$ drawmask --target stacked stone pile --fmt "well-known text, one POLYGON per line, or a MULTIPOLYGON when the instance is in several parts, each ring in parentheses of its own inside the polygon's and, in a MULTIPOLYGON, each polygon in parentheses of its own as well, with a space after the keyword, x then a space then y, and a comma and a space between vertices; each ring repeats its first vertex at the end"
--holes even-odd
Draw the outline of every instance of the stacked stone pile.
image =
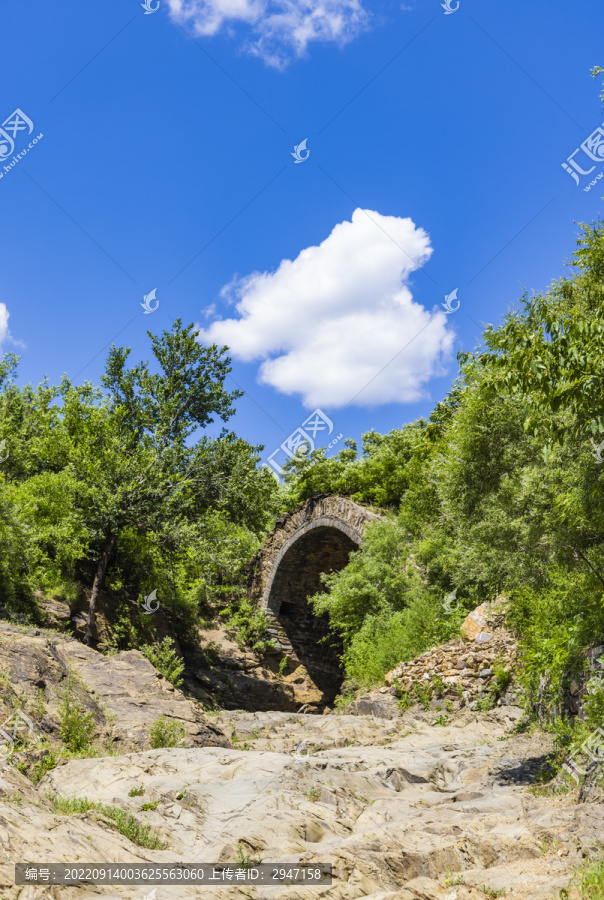
POLYGON ((516 641, 502 625, 501 616, 494 613, 490 604, 484 604, 471 613, 464 622, 461 629, 462 637, 432 649, 412 660, 401 663, 385 676, 386 684, 406 692, 412 690, 414 684, 428 684, 435 679, 440 679, 446 687, 446 697, 453 699, 463 698, 467 704, 474 705, 482 695, 487 695, 495 683, 496 668, 503 668, 511 673, 512 678, 505 692, 497 701, 498 705, 511 705, 517 700, 518 692, 513 681, 513 669, 517 651, 516 641))

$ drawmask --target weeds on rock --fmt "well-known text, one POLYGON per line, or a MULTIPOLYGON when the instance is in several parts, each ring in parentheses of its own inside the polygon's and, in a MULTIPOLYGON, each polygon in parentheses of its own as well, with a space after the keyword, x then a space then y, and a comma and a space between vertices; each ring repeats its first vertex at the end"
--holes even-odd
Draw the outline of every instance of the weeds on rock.
POLYGON ((497 900, 498 897, 505 895, 507 888, 502 888, 497 890, 490 888, 484 884, 480 888, 481 891, 493 900, 497 900))
POLYGON ((64 798, 57 795, 53 795, 48 798, 53 805, 54 810, 57 814, 64 815, 82 814, 93 809, 98 809, 99 804, 86 798, 64 798))
POLYGON ((440 726, 445 727, 448 723, 448 715, 442 714, 436 718, 432 723, 433 726, 440 726))
POLYGON ((257 856, 253 856, 244 852, 242 845, 238 842, 236 861, 237 867, 245 869, 249 869, 259 865, 262 863, 262 858, 257 856))
POLYGON ((152 749, 157 749, 173 747, 177 747, 186 735, 186 729, 177 721, 168 719, 165 715, 161 715, 151 726, 149 732, 150 744, 152 749))
MULTIPOLYGON (((413 682, 408 691, 404 691, 397 683, 396 688, 399 708, 403 710, 409 708, 415 700, 420 703, 428 711, 431 700, 435 697, 440 699, 447 693, 448 688, 438 675, 429 680, 413 682)), ((450 701, 446 701, 445 705, 448 710, 452 711, 452 707, 450 701)))
POLYGON ((62 695, 62 700, 59 713, 60 728, 59 730, 62 741, 68 749, 77 752, 89 747, 92 742, 96 726, 95 720, 91 713, 86 711, 76 694, 76 687, 80 681, 70 669, 67 676, 66 685, 62 695))
POLYGON ((262 653, 269 649, 277 648, 276 642, 271 638, 268 630, 269 626, 269 621, 265 613, 257 608, 246 598, 240 598, 219 614, 226 617, 226 628, 236 630, 236 639, 240 648, 249 647, 257 653, 262 653))
POLYGON ((37 786, 44 776, 50 771, 55 768, 57 764, 57 759, 52 751, 38 763, 34 765, 32 773, 30 777, 33 784, 37 786))
POLYGON ((106 806, 97 801, 93 801, 86 798, 64 798, 51 794, 48 798, 53 805, 55 813, 62 815, 73 815, 94 811, 99 813, 109 820, 108 824, 133 843, 139 846, 149 849, 166 849, 169 845, 161 840, 159 836, 149 824, 139 822, 133 815, 118 807, 106 806))
POLYGON ((348 708, 355 698, 355 691, 350 691, 343 695, 339 695, 335 697, 334 703, 334 707, 336 710, 343 711, 348 708))
MULTIPOLYGON (((603 900, 604 896, 604 858, 596 862, 591 864, 577 875, 575 879, 581 900, 603 900)), ((560 891, 560 897, 564 900, 568 900, 568 891, 560 891), (566 895, 564 898, 563 893, 566 895)))
POLYGON ((501 665, 495 665, 493 669, 494 675, 494 679, 490 690, 495 694, 497 699, 503 694, 505 693, 512 680, 512 672, 501 665))
POLYGON ((173 639, 167 636, 162 642, 151 645, 146 644, 141 647, 141 651, 158 671, 177 689, 181 686, 183 681, 182 674, 184 670, 184 664, 175 651, 175 647, 173 639))
POLYGON ((214 668, 219 664, 220 660, 219 652, 220 646, 216 641, 209 641, 202 649, 204 660, 208 668, 214 668))
POLYGON ((39 688, 36 697, 35 701, 32 702, 31 707, 31 711, 36 719, 41 720, 46 712, 46 705, 45 692, 43 688, 39 688))
POLYGON ((398 707, 403 711, 410 708, 413 704, 413 699, 410 693, 405 691, 401 691, 398 697, 397 702, 398 707))
POLYGON ((486 712, 492 710, 494 705, 492 697, 488 695, 477 698, 476 703, 476 711, 482 712, 486 712))
POLYGON ((128 793, 128 797, 142 796, 144 792, 144 789, 142 785, 138 786, 133 786, 128 793))

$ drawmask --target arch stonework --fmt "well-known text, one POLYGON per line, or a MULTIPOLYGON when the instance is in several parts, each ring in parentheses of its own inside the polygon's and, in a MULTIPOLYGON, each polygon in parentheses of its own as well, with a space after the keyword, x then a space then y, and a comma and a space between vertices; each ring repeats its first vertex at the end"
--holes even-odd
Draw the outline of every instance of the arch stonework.
POLYGON ((315 685, 326 694, 333 694, 341 681, 338 660, 339 647, 337 639, 321 640, 329 631, 327 617, 315 617, 306 598, 322 589, 320 573, 341 570, 347 564, 350 553, 362 546, 365 525, 382 517, 346 498, 326 495, 315 495, 304 503, 300 508, 281 517, 252 562, 248 584, 248 593, 252 602, 266 613, 269 620, 269 631, 279 650, 287 654, 293 665, 302 664, 315 685))

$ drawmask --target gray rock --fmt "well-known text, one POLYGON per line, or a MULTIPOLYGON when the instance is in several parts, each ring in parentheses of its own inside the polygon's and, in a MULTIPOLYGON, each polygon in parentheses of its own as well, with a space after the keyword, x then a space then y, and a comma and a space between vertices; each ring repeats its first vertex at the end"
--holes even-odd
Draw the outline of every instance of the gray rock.
POLYGON ((493 634, 485 632, 479 632, 474 639, 475 643, 480 644, 485 644, 490 642, 493 638, 493 634))
MULTIPOLYGON (((525 781, 502 777, 502 771, 521 772, 550 749, 549 738, 512 734, 523 712, 499 709, 484 716, 464 712, 443 727, 432 728, 428 712, 389 720, 369 716, 288 714, 281 712, 228 712, 216 717, 216 728, 233 730, 239 739, 234 748, 204 747, 169 748, 96 759, 72 759, 48 773, 36 788, 16 769, 0 763, 0 883, 12 885, 14 860, 89 862, 93 859, 159 865, 182 861, 235 861, 238 850, 285 864, 324 862, 334 865, 334 884, 320 889, 306 885, 258 891, 240 888, 237 896, 297 900, 441 900, 457 891, 456 900, 470 900, 477 892, 507 890, 520 900, 554 897, 570 880, 584 848, 595 846, 604 830, 604 805, 592 801, 569 808, 567 796, 543 798, 527 794, 525 781), (97 813, 56 816, 48 795, 83 797, 122 808, 148 824, 170 845, 161 851, 134 846, 97 813), (452 871, 464 879, 457 889, 446 886, 452 871), (304 741, 309 752, 297 757, 293 748, 304 741), (141 809, 148 802, 158 803, 154 811, 141 809), (143 788, 143 796, 130 796, 133 788, 143 788), (555 842, 556 853, 541 851, 555 842)), ((59 896, 71 899, 94 897, 140 899, 152 888, 63 889, 59 896)), ((192 900, 207 893, 198 887, 165 885, 156 891, 163 900, 192 900)), ((234 885, 211 887, 212 900, 233 900, 234 885)), ((4 892, 10 900, 31 895, 8 886, 4 892)))
MULTIPOLYGON (((10 641, 1 640, 8 628, 0 621, 0 668, 6 671, 12 684, 16 685, 28 711, 39 701, 39 691, 43 684, 43 715, 39 723, 39 731, 51 735, 57 735, 66 676, 70 669, 79 677, 73 688, 81 705, 94 719, 96 739, 103 745, 118 740, 123 750, 142 750, 149 747, 149 731, 153 723, 162 716, 179 724, 186 732, 185 741, 192 745, 230 745, 225 735, 210 722, 193 702, 163 678, 145 656, 138 650, 124 651, 110 658, 75 641, 69 641, 57 634, 50 640, 39 634, 12 632, 10 641)), ((0 715, 4 721, 12 709, 12 700, 3 689, 0 698, 0 715)))

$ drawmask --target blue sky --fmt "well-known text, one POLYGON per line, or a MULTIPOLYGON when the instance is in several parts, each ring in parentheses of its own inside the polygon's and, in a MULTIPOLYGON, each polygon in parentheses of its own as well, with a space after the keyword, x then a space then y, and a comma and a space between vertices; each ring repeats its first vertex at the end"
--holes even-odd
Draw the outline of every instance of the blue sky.
POLYGON ((457 371, 456 352, 477 346, 483 321, 497 323, 524 290, 540 290, 561 273, 575 245, 578 221, 592 221, 601 211, 604 180, 585 190, 604 167, 598 132, 604 113, 590 68, 603 62, 604 8, 600 0, 578 0, 571 6, 536 0, 529 4, 464 0, 449 14, 438 0, 323 0, 159 0, 146 15, 139 0, 107 0, 99 5, 66 0, 61 4, 11 5, 3 9, 3 68, 0 145, 2 264, 0 323, 1 348, 21 354, 20 381, 99 378, 110 342, 132 346, 132 361, 149 356, 147 329, 162 331, 178 316, 199 325, 206 340, 229 341, 234 359, 233 379, 246 391, 229 426, 270 454, 319 406, 334 423, 334 433, 357 438, 371 428, 384 432, 427 413, 446 392, 457 371), (146 316, 139 303, 154 289, 160 307, 146 316), (447 315, 440 304, 456 289, 459 308, 447 315), (586 173, 573 179, 563 167, 569 156, 586 173), (305 139, 307 144, 297 163, 291 153, 305 139), (591 157, 578 147, 591 136, 591 157))

